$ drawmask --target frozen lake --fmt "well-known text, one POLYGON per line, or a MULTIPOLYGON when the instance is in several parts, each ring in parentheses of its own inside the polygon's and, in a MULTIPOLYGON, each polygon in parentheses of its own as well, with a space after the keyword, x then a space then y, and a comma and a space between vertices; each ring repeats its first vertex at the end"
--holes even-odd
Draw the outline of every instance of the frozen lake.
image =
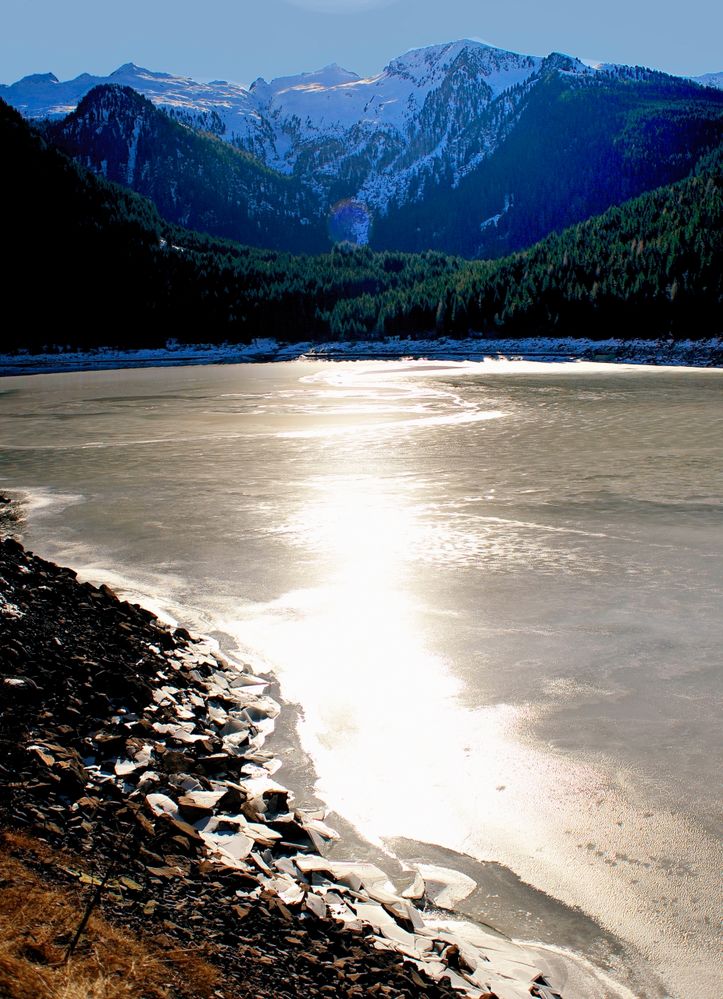
POLYGON ((115 371, 0 379, 0 489, 27 490, 33 501, 25 541, 33 549, 157 606, 198 630, 222 634, 226 645, 275 672, 286 700, 300 705, 299 738, 314 762, 318 794, 368 838, 378 843, 403 836, 504 865, 533 887, 586 914, 621 942, 619 977, 652 969, 665 985, 633 979, 636 996, 718 999, 721 973, 716 938, 721 857, 718 833, 723 552, 723 371, 578 364, 295 361, 291 363, 115 371))

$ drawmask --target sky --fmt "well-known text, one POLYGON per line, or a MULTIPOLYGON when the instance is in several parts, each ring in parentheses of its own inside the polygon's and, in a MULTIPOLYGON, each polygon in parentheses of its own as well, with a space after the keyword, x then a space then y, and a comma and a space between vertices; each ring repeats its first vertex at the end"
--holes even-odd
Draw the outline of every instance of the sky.
POLYGON ((261 75, 267 79, 317 69, 334 62, 365 76, 377 73, 393 58, 412 48, 463 38, 473 38, 514 51, 538 55, 560 50, 586 60, 646 65, 684 76, 723 70, 723 3, 716 0, 549 0, 217 0, 2 0, 2 32, 0 36, 0 82, 9 83, 28 73, 52 71, 62 80, 87 72, 104 76, 125 61, 202 80, 223 79, 248 84, 261 75))

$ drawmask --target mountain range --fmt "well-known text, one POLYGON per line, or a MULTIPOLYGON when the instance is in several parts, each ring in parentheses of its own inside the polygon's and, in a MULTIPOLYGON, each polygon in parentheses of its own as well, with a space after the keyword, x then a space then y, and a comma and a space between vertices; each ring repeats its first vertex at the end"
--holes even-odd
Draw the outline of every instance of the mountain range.
POLYGON ((150 197, 165 219, 209 233, 273 249, 319 252, 341 238, 380 249, 437 250, 472 258, 502 256, 653 188, 686 177, 699 157, 723 137, 721 74, 710 74, 696 82, 637 67, 591 66, 558 52, 543 58, 509 52, 466 39, 405 53, 372 78, 362 78, 334 64, 317 72, 252 83, 248 88, 224 81, 203 83, 126 64, 107 77, 81 76, 63 83, 51 74, 37 74, 0 89, 0 96, 28 118, 45 121, 45 133, 50 142, 96 172, 150 197))
POLYGON ((0 98, 0 203, 7 251, 3 274, 6 312, 17 319, 4 325, 3 350, 42 349, 50 345, 149 347, 163 345, 168 338, 189 342, 247 342, 258 337, 300 342, 377 337, 382 334, 487 336, 656 337, 699 337, 720 335, 723 293, 723 144, 701 158, 686 179, 656 189, 502 260, 469 261, 429 251, 422 254, 380 252, 343 242, 324 255, 291 254, 243 246, 168 224, 148 199, 94 174, 52 146, 0 98))

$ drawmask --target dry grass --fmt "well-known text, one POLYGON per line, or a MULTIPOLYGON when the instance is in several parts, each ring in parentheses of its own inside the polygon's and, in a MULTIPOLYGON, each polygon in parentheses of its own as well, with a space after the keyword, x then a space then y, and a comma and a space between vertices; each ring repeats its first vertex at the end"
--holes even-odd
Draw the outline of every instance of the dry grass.
POLYGON ((211 996, 219 978, 218 971, 195 954, 175 949, 167 949, 130 931, 113 926, 99 915, 93 915, 73 956, 65 963, 65 953, 83 914, 86 896, 72 886, 66 889, 45 883, 42 874, 23 861, 23 855, 32 856, 50 865, 58 860, 47 847, 26 837, 7 834, 0 841, 0 999, 174 999, 211 996))

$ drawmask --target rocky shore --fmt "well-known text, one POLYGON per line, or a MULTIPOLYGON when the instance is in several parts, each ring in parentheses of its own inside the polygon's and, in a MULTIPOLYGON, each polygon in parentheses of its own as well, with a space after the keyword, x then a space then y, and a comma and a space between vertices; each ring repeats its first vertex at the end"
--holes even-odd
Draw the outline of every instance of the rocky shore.
MULTIPOLYGON (((35 869, 50 849, 57 860, 42 863, 44 881, 82 893, 90 910, 141 937, 182 952, 191 949, 221 974, 208 985, 169 974, 163 995, 171 999, 191 997, 415 997, 558 998, 526 951, 490 930, 442 922, 440 911, 430 911, 423 880, 411 871, 406 885, 393 885, 375 865, 325 859, 325 846, 337 837, 320 814, 296 810, 290 792, 274 779, 280 764, 265 745, 280 707, 267 693, 268 680, 225 658, 213 643, 168 627, 143 608, 120 601, 110 589, 79 582, 74 572, 37 558, 9 536, 0 541, 0 823, 4 854, 35 869)), ((0 996, 21 999, 25 994, 0 962, 0 996)), ((0 506, 0 533, 8 533, 8 503, 0 506)), ((0 905, 9 881, 0 877, 0 905)))
POLYGON ((474 336, 462 338, 420 336, 413 337, 380 337, 373 340, 287 343, 271 338, 259 338, 247 344, 182 344, 170 339, 164 348, 129 350, 107 347, 86 351, 55 349, 39 353, 21 352, 0 355, 0 376, 108 369, 290 361, 299 359, 314 360, 388 360, 413 359, 450 361, 519 360, 546 362, 588 361, 604 363, 711 368, 723 366, 723 336, 695 339, 624 339, 613 337, 601 340, 578 337, 553 338, 549 337, 505 338, 474 336))

